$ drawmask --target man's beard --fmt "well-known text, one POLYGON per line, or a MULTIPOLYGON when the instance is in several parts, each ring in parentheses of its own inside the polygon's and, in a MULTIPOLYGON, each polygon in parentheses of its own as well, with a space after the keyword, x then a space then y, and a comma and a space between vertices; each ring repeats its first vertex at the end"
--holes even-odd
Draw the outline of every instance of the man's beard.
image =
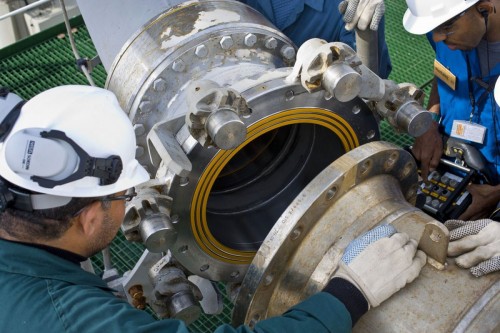
POLYGON ((90 242, 89 247, 90 257, 98 253, 107 247, 108 247, 116 235, 117 231, 115 227, 115 224, 112 218, 107 211, 104 211, 104 215, 103 222, 99 231, 96 237, 90 242))

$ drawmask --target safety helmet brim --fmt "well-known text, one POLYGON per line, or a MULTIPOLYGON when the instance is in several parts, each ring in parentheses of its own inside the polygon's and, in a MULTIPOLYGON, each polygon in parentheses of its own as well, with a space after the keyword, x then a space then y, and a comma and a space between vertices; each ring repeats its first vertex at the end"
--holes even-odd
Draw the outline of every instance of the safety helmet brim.
MULTIPOLYGON (((70 85, 50 89, 34 97, 23 106, 19 118, 8 136, 0 147, 0 175, 5 179, 13 184, 30 191, 64 197, 100 197, 123 191, 147 181, 151 178, 148 173, 135 158, 136 144, 135 135, 132 124, 125 113, 121 108, 114 94, 107 90, 95 87, 70 85), (85 176, 70 182, 49 188, 42 186, 32 179, 31 170, 21 172, 13 166, 13 163, 21 163, 22 156, 16 161, 6 154, 10 143, 21 133, 38 134, 41 129, 49 131, 54 130, 63 132, 93 158, 106 158, 112 155, 119 156, 123 165, 121 172, 115 182, 103 185, 100 178, 92 176, 85 176)), ((41 164, 55 163, 61 170, 66 160, 55 160, 49 151, 44 153, 37 161, 41 164)), ((68 154, 74 154, 71 150, 68 154)), ((13 144, 14 149, 18 146, 13 144)))
POLYGON ((406 0, 408 8, 403 17, 403 25, 405 30, 413 34, 420 35, 428 33, 455 16, 466 10, 480 0, 428 0, 424 1, 420 0, 406 0))
POLYGON ((498 78, 495 84, 494 93, 494 97, 497 104, 498 105, 500 106, 500 83, 498 78))

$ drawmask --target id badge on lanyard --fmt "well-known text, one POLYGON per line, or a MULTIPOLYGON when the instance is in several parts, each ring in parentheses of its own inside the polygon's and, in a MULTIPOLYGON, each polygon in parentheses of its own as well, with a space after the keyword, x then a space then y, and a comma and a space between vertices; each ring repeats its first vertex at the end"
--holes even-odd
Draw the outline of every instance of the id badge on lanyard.
POLYGON ((486 131, 486 127, 479 124, 473 123, 468 121, 460 120, 454 120, 453 123, 451 132, 450 136, 453 137, 481 144, 483 145, 486 131))

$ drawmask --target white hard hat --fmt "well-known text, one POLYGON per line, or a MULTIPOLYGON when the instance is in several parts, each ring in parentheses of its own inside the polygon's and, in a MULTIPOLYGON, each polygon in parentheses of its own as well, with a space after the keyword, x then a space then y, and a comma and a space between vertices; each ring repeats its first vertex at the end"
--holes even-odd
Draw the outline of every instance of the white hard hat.
POLYGON ((480 0, 406 0, 408 8, 405 13, 403 19, 403 25, 408 32, 418 35, 428 33, 443 23, 464 11, 479 1, 480 0))
POLYGON ((18 187, 31 191, 62 197, 99 197, 123 191, 149 180, 149 173, 135 160, 136 143, 134 131, 131 122, 120 107, 114 93, 104 89, 88 86, 69 85, 50 89, 34 97, 23 106, 18 119, 0 148, 0 176, 18 187))
POLYGON ((499 79, 497 79, 495 84, 494 93, 494 97, 496 101, 496 102, 500 107, 500 83, 499 79))
POLYGON ((0 90, 0 141, 2 141, 8 133, 9 130, 13 124, 17 119, 24 101, 22 98, 3 87, 1 87, 0 90))
POLYGON ((15 108, 16 105, 23 101, 22 98, 4 88, 0 88, 0 121, 2 121, 8 114, 11 110, 15 108))

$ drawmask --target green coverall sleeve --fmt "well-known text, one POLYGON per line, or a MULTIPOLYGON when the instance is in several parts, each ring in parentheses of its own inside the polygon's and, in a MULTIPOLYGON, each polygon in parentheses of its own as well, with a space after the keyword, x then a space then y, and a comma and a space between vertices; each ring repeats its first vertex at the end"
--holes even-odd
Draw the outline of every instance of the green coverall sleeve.
POLYGON ((229 325, 224 325, 217 328, 214 333, 245 333, 249 332, 264 333, 273 333, 277 332, 288 333, 301 333, 308 332, 321 333, 325 332, 332 333, 338 333, 351 332, 352 327, 350 314, 342 303, 335 297, 325 292, 321 292, 307 299, 293 307, 282 315, 264 320, 257 323, 252 331, 249 327, 243 325, 236 328, 229 325))

